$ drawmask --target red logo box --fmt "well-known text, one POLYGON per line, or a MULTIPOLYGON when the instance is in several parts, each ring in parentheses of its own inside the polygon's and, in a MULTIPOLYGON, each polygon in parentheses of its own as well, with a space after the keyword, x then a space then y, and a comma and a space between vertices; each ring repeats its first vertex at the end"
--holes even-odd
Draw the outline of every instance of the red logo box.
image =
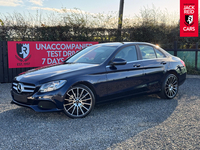
POLYGON ((198 0, 180 0, 180 37, 198 37, 198 0))

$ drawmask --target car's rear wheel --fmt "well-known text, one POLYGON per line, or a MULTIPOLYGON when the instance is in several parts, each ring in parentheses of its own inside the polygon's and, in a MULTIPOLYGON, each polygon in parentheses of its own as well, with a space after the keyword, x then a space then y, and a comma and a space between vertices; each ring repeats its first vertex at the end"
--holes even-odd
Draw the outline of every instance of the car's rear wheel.
POLYGON ((162 84, 161 91, 158 95, 162 98, 167 99, 171 99, 175 97, 177 95, 178 91, 178 79, 176 75, 172 74, 168 74, 165 79, 165 80, 162 84))
POLYGON ((93 93, 87 86, 83 85, 76 85, 67 91, 64 101, 63 105, 64 109, 64 113, 71 118, 81 118, 87 116, 91 111, 94 107, 95 103, 95 98, 93 93))

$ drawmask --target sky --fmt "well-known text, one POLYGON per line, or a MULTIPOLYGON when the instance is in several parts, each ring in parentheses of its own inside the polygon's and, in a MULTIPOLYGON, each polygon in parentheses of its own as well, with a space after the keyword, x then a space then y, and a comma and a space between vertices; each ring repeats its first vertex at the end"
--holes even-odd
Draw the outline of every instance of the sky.
MULTIPOLYGON (((59 12, 62 8, 71 9, 77 8, 83 11, 90 13, 102 13, 117 12, 119 11, 119 6, 120 0, 0 0, 0 13, 2 14, 9 13, 11 14, 15 12, 21 13, 25 13, 29 12, 30 13, 35 14, 37 10, 42 12, 42 13, 59 12)), ((166 9, 170 13, 179 13, 179 6, 180 0, 128 0, 124 0, 124 16, 132 16, 136 14, 139 14, 142 8, 147 7, 153 8, 152 7, 152 5, 162 10, 166 9)))

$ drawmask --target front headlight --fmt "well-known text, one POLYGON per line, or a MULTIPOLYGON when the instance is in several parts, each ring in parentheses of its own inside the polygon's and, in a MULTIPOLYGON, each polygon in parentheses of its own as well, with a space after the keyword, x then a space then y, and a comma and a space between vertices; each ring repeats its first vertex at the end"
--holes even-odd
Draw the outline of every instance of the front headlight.
POLYGON ((68 81, 65 80, 57 80, 59 81, 54 81, 43 84, 40 88, 39 91, 43 93, 43 92, 47 92, 59 89, 60 88, 68 81))

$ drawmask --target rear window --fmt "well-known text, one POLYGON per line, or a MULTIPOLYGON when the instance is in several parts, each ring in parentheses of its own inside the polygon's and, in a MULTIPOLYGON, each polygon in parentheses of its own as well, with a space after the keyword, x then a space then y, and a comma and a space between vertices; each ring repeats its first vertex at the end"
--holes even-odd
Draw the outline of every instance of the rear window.
POLYGON ((156 58, 156 55, 153 47, 152 46, 144 45, 138 45, 140 49, 142 56, 143 59, 152 59, 156 58))
POLYGON ((165 58, 166 56, 160 51, 156 49, 155 50, 157 57, 158 58, 165 58))

